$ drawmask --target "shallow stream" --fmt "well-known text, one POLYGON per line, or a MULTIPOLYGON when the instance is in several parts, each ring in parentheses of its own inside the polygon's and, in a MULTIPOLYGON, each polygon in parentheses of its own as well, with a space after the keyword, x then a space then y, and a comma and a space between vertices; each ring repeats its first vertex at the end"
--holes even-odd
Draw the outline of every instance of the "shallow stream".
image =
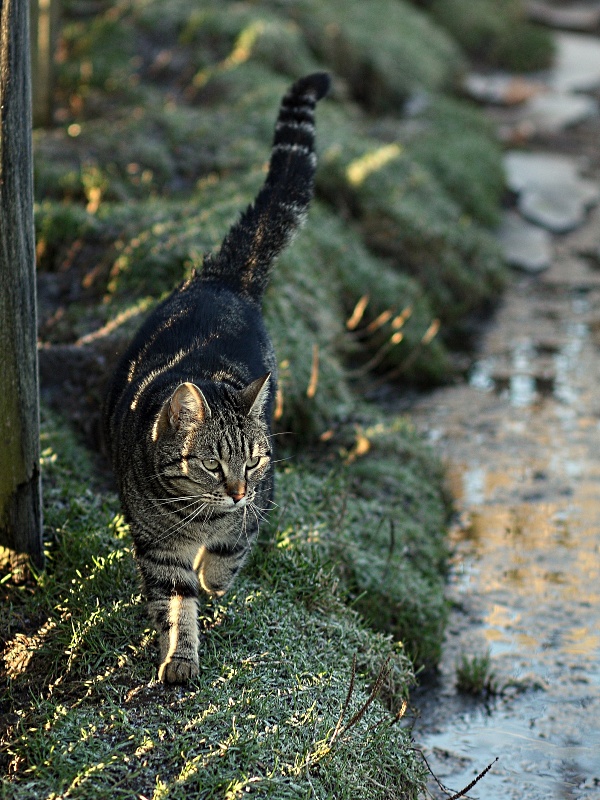
MULTIPOLYGON (((455 549, 449 592, 453 607, 439 680, 416 697, 420 713, 414 733, 437 777, 455 793, 467 786, 481 770, 498 758, 490 771, 468 794, 486 800, 600 800, 600 337, 600 271, 595 263, 578 255, 590 237, 600 241, 600 218, 596 212, 584 230, 559 240, 551 268, 540 276, 516 278, 486 335, 467 382, 424 397, 411 412, 415 422, 443 454, 459 514, 452 536, 455 549), (470 700, 456 692, 456 664, 462 656, 484 655, 489 651, 496 693, 486 700, 470 700)), ((445 796, 432 781, 433 797, 445 796)))

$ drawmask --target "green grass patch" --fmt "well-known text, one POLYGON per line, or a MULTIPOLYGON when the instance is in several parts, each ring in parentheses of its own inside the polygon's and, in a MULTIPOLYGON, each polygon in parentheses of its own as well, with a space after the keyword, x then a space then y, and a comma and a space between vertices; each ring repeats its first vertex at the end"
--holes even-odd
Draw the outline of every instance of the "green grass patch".
POLYGON ((469 655, 463 654, 456 666, 456 689, 461 693, 476 696, 487 696, 499 694, 500 689, 495 675, 491 668, 491 654, 487 652, 481 655, 469 655))
POLYGON ((291 14, 299 21, 307 39, 321 60, 348 82, 352 96, 371 111, 379 112, 400 111, 404 102, 417 92, 451 90, 456 83, 464 62, 458 47, 445 32, 433 24, 428 16, 403 0, 371 0, 367 3, 356 0, 302 0, 292 6, 291 14))
POLYGON ((548 30, 527 21, 525 3, 521 0, 479 0, 475 3, 464 0, 434 0, 430 5, 431 15, 436 22, 446 29, 471 57, 492 66, 522 72, 537 70, 549 67, 554 53, 554 46, 551 34, 548 30))
MULTIPOLYGON (((391 555, 392 574, 402 559, 419 558, 426 572, 432 562, 424 551, 431 546, 442 559, 443 500, 424 490, 424 481, 437 475, 435 464, 406 425, 371 432, 374 463, 392 465, 388 444, 380 448, 377 436, 400 447, 422 479, 406 489, 404 508, 386 489, 377 508, 355 489, 379 485, 374 475, 365 483, 358 464, 370 473, 364 451, 340 432, 318 463, 303 458, 285 462, 279 473, 276 508, 248 566, 229 598, 203 604, 200 616, 202 643, 200 675, 188 689, 167 688, 155 681, 156 646, 140 598, 127 529, 119 515, 116 497, 95 485, 94 466, 61 420, 44 411, 42 444, 48 567, 31 586, 12 586, 5 576, 1 584, 4 596, 0 614, 5 672, 1 703, 6 724, 0 751, 5 770, 4 797, 61 796, 90 799, 111 796, 234 798, 251 789, 275 798, 322 796, 341 798, 416 798, 423 787, 424 766, 406 731, 393 722, 414 680, 407 651, 414 650, 415 625, 409 627, 413 643, 372 631, 359 611, 357 575, 373 544, 373 522, 385 514, 396 519, 399 552, 391 555), (430 543, 418 542, 408 519, 415 513, 431 515, 430 543)), ((400 575, 379 587, 379 604, 398 603, 400 575)), ((369 620, 385 630, 389 627, 384 618, 369 620)))
POLYGON ((481 148, 482 162, 474 168, 466 166, 469 160, 462 141, 464 129, 458 120, 458 108, 453 104, 440 104, 412 120, 417 132, 407 136, 406 144, 401 138, 384 142, 371 136, 357 135, 356 129, 340 109, 332 104, 323 107, 321 133, 324 150, 317 178, 319 190, 341 212, 351 213, 369 248, 380 256, 388 259, 395 269, 411 276, 422 289, 434 312, 443 321, 446 336, 452 336, 468 315, 496 296, 504 283, 505 275, 500 249, 492 235, 472 214, 492 221, 502 185, 498 151, 492 144, 481 148), (457 179, 458 164, 465 164, 465 173, 457 179), (489 176, 476 187, 475 180, 485 172, 489 176), (437 153, 442 141, 449 156, 437 153), (484 206, 478 211, 481 196, 487 198, 484 206), (498 167, 487 172, 484 163, 498 167), (461 160, 451 166, 451 156, 461 160))

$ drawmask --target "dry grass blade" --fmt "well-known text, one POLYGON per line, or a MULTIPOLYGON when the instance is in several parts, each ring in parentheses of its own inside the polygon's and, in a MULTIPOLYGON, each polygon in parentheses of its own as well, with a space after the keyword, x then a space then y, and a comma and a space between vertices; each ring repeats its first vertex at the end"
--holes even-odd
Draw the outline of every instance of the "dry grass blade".
POLYGON ((354 654, 352 664, 350 682, 347 694, 336 726, 330 740, 330 746, 336 740, 341 730, 342 722, 347 710, 354 690, 356 671, 356 654, 354 654))
POLYGON ((388 676, 390 671, 389 663, 392 658, 388 657, 381 668, 369 696, 361 708, 352 716, 348 722, 338 734, 339 737, 344 734, 360 721, 376 698, 384 682, 388 676))
POLYGON ((443 785, 432 769, 424 753, 416 747, 414 751, 420 754, 429 772, 438 786, 447 796, 447 800, 460 800, 460 798, 465 797, 470 790, 489 772, 492 767, 500 758, 497 757, 481 772, 477 775, 473 781, 457 793, 451 794, 449 789, 443 785))
POLYGON ((362 319, 369 301, 369 295, 363 295, 357 303, 350 318, 347 320, 346 325, 347 330, 352 331, 356 329, 362 319))
POLYGON ((313 344, 313 354, 311 372, 310 378, 306 393, 307 398, 311 399, 315 396, 317 389, 319 377, 319 348, 317 344, 313 344))
POLYGON ((459 792, 451 796, 448 800, 459 800, 459 798, 463 797, 485 776, 496 762, 498 761, 498 757, 496 757, 493 762, 492 762, 480 773, 476 777, 470 784, 459 792))
MULTIPOLYGON (((396 379, 402 376, 415 362, 424 349, 431 343, 439 331, 441 324, 438 319, 434 319, 429 326, 423 335, 419 343, 401 364, 395 367, 380 378, 373 382, 373 387, 379 387, 388 382, 396 379)), ((370 363, 360 369, 364 370, 368 367, 373 368, 370 363)))
POLYGON ((368 362, 353 370, 349 370, 346 374, 348 378, 356 378, 364 376, 381 364, 387 354, 402 341, 404 335, 400 332, 396 332, 387 340, 381 346, 368 362))

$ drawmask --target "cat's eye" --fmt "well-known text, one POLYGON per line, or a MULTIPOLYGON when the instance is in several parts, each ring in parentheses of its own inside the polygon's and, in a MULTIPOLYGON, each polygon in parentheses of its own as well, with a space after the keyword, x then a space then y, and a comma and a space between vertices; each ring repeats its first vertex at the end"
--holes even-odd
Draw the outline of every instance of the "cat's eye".
POLYGON ((246 466, 248 469, 252 469, 259 465, 261 459, 259 455, 255 457, 251 458, 246 461, 246 466))
POLYGON ((213 472, 219 470, 219 462, 215 459, 206 459, 202 461, 202 466, 209 471, 213 472))

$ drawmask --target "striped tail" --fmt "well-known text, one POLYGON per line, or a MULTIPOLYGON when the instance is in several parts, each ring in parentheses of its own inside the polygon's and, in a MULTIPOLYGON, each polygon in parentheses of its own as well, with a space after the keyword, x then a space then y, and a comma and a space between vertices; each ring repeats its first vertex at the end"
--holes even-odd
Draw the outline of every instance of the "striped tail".
POLYGON ((271 266, 276 258, 291 240, 304 221, 313 195, 316 158, 314 148, 315 132, 314 113, 316 104, 328 91, 331 81, 326 73, 315 73, 298 80, 283 98, 277 121, 267 177, 253 204, 249 206, 226 236, 218 254, 206 256, 200 280, 225 284, 234 290, 260 300, 266 288, 271 266))

